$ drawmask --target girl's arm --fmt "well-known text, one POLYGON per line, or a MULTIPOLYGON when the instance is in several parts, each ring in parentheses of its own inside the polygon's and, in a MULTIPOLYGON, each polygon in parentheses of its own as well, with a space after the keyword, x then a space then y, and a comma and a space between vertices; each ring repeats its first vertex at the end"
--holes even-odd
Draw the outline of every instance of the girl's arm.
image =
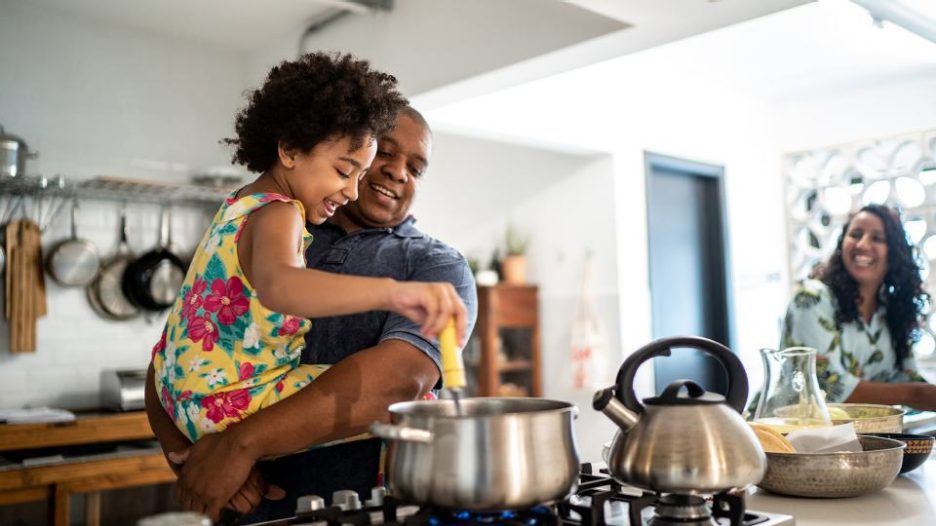
POLYGON ((305 268, 300 243, 305 224, 293 205, 276 202, 267 205, 253 213, 242 231, 238 249, 242 267, 263 305, 272 310, 306 318, 327 317, 376 310, 392 311, 406 316, 421 324, 423 333, 429 336, 436 336, 451 319, 455 317, 458 342, 463 342, 467 316, 465 308, 453 286, 448 283, 399 282, 389 278, 348 276, 305 268))

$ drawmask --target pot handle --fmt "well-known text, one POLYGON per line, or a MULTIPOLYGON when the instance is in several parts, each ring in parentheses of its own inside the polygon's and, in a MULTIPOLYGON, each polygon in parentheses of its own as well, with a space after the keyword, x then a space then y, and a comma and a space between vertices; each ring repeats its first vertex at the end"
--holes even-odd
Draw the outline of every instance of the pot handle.
POLYGON ((406 442, 412 442, 426 444, 431 444, 433 441, 433 433, 427 430, 382 423, 378 422, 373 422, 369 429, 371 434, 386 440, 396 440, 406 442))
POLYGON ((748 396, 748 379, 740 359, 730 350, 722 344, 705 338, 687 336, 663 338, 652 342, 637 350, 626 359, 619 370, 616 383, 616 395, 627 408, 638 413, 643 413, 644 407, 635 394, 633 384, 634 378, 639 367, 644 362, 656 356, 670 356, 672 347, 683 347, 701 350, 717 359, 725 368, 728 375, 728 391, 725 402, 739 413, 743 411, 748 396))

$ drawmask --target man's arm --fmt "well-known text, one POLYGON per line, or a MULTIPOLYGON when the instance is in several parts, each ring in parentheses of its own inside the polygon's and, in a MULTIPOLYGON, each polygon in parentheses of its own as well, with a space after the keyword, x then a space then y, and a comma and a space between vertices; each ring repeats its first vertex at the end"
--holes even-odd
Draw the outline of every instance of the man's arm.
POLYGON ((156 437, 160 444, 170 466, 178 476, 180 467, 168 458, 168 452, 179 452, 191 446, 191 442, 176 426, 162 406, 155 388, 154 370, 151 362, 148 368, 145 389, 145 407, 150 425, 156 437))
POLYGON ((193 446, 182 470, 183 475, 180 479, 181 493, 187 496, 185 506, 191 509, 198 508, 215 517, 227 498, 238 489, 250 467, 260 458, 289 454, 310 446, 365 432, 373 421, 388 421, 387 407, 393 403, 418 399, 428 392, 439 379, 439 370, 431 358, 405 341, 391 339, 343 359, 301 390, 220 433, 206 435, 193 446))

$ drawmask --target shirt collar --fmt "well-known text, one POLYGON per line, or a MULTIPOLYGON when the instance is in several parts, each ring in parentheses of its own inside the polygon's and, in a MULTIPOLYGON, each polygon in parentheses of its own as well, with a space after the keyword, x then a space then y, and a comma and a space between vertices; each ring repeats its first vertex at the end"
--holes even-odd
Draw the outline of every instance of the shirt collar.
MULTIPOLYGON (((408 215, 401 223, 394 227, 384 228, 367 228, 356 231, 350 235, 361 235, 376 232, 382 232, 391 233, 400 238, 417 238, 425 236, 415 226, 416 218, 412 215, 408 215)), ((343 228, 328 222, 322 224, 313 226, 311 224, 307 225, 307 229, 312 230, 318 228, 326 228, 340 233, 343 235, 349 235, 343 228)))

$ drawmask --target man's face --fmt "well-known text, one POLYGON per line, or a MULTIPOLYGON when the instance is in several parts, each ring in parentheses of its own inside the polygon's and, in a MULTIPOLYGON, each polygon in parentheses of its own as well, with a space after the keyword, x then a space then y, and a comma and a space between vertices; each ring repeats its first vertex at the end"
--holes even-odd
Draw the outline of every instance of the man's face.
POLYGON ((405 113, 401 113, 394 129, 378 141, 377 153, 368 171, 360 181, 358 200, 339 209, 335 219, 349 227, 368 228, 384 228, 397 226, 406 218, 415 195, 418 182, 427 169, 432 147, 431 135, 425 127, 405 113))

